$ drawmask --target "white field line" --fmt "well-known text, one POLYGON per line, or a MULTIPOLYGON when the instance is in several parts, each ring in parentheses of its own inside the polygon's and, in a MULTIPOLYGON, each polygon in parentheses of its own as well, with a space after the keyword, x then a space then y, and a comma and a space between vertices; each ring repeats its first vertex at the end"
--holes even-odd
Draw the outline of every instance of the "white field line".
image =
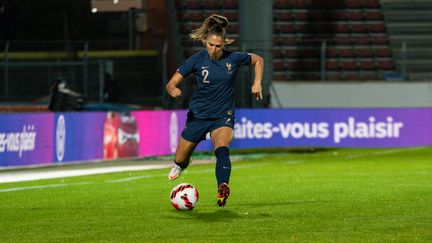
POLYGON ((92 182, 81 182, 79 183, 71 183, 53 184, 43 185, 37 186, 19 187, 14 188, 0 189, 0 193, 7 192, 17 191, 28 190, 42 189, 46 188, 61 187, 69 186, 80 185, 95 184, 92 182))
POLYGON ((415 151, 427 148, 425 147, 414 147, 410 148, 401 148, 376 152, 364 154, 357 154, 345 156, 345 159, 353 159, 358 158, 371 156, 378 155, 378 156, 381 155, 392 154, 404 152, 409 151, 415 151))
POLYGON ((126 166, 104 167, 97 168, 77 169, 69 169, 54 171, 38 171, 36 172, 22 171, 0 174, 0 183, 16 182, 25 181, 29 181, 47 179, 59 178, 68 177, 89 175, 96 174, 101 174, 117 172, 146 170, 155 169, 165 168, 169 166, 168 163, 165 165, 142 165, 126 166))
MULTIPOLYGON (((167 174, 157 174, 155 175, 147 175, 132 177, 128 177, 120 179, 105 181, 108 183, 115 183, 131 181, 140 179, 144 179, 158 177, 164 177, 169 175, 167 174)), ((265 163, 260 163, 241 165, 233 165, 233 169, 244 169, 249 168, 260 167, 265 165, 269 163, 267 162, 263 162, 265 163)), ((213 169, 205 169, 201 170, 197 170, 189 171, 187 170, 183 172, 183 176, 185 174, 192 174, 209 173, 213 173, 216 171, 213 169)), ((295 160, 291 161, 286 161, 283 163, 288 164, 297 164, 302 163, 307 161, 304 160, 295 160)))

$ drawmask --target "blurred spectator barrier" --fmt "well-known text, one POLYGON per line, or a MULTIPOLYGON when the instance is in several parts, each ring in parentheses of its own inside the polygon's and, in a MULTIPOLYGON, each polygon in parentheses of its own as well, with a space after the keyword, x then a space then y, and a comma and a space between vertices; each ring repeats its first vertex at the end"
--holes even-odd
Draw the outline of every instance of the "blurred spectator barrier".
MULTIPOLYGON (((0 114, 0 167, 21 166, 62 162, 83 161, 166 155, 174 154, 177 142, 185 123, 187 110, 162 110, 156 111, 144 110, 127 113, 99 112, 19 114, 0 114)), ((270 147, 396 147, 432 146, 432 108, 311 108, 309 109, 240 109, 236 111, 236 123, 234 129, 234 140, 231 147, 235 149, 270 147)), ((212 151, 211 142, 209 138, 198 145, 197 151, 212 151)))

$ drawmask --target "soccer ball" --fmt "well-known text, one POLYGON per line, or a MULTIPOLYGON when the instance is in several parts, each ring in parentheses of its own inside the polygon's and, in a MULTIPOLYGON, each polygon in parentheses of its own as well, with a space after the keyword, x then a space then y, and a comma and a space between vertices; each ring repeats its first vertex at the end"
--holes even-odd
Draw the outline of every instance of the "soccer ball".
POLYGON ((172 189, 170 197, 172 205, 178 210, 190 210, 194 209, 198 200, 199 196, 198 190, 191 184, 187 183, 181 183, 176 186, 172 189))

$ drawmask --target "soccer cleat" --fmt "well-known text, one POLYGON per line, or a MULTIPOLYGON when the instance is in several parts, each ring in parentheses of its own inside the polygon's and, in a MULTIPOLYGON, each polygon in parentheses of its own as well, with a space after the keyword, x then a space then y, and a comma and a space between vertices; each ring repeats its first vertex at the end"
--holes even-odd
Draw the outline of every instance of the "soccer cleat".
POLYGON ((174 180, 179 177, 183 170, 178 165, 174 164, 168 176, 169 180, 174 180))
POLYGON ((219 185, 218 192, 218 198, 217 203, 219 207, 224 207, 228 198, 230 194, 230 189, 227 183, 221 183, 223 184, 219 185))

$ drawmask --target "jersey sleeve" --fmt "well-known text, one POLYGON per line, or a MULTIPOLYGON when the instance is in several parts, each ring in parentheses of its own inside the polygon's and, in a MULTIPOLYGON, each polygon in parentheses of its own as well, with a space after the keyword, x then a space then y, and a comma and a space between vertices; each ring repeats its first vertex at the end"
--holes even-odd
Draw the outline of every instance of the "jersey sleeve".
POLYGON ((233 55, 236 62, 241 65, 250 65, 251 63, 251 55, 249 53, 245 52, 234 52, 233 55))
POLYGON ((190 74, 194 72, 195 65, 197 61, 197 55, 193 55, 187 59, 177 70, 177 72, 178 72, 185 78, 190 74))

